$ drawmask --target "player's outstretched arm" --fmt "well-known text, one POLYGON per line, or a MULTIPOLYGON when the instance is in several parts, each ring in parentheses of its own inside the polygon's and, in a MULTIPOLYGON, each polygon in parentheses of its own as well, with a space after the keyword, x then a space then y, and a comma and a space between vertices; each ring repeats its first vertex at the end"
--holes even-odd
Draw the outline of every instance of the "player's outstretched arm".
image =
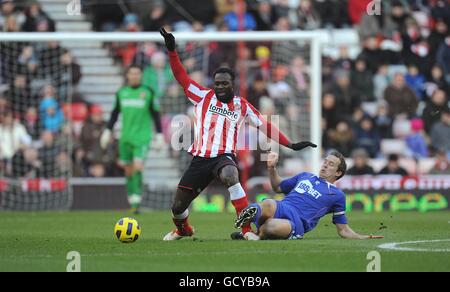
POLYGON ((276 166, 278 162, 278 154, 272 151, 268 152, 268 157, 267 164, 271 185, 273 191, 277 193, 281 193, 282 191, 280 187, 281 181, 282 183, 282 179, 279 175, 276 169, 276 166))
POLYGON ((190 86, 191 81, 185 69, 182 64, 176 51, 176 45, 175 38, 172 33, 168 33, 164 28, 160 28, 160 33, 164 38, 166 47, 169 53, 168 53, 170 61, 170 65, 175 78, 181 86, 186 89, 190 86))
POLYGON ((248 108, 249 108, 248 112, 248 116, 252 125, 257 126, 257 128, 269 138, 281 145, 286 147, 295 151, 299 151, 305 148, 310 147, 316 148, 318 146, 312 142, 306 141, 296 143, 292 143, 278 128, 264 118, 254 106, 247 102, 248 108))
POLYGON ((340 224, 336 223, 336 226, 338 234, 343 238, 350 239, 379 239, 384 238, 384 236, 366 235, 361 235, 353 231, 348 224, 340 224))

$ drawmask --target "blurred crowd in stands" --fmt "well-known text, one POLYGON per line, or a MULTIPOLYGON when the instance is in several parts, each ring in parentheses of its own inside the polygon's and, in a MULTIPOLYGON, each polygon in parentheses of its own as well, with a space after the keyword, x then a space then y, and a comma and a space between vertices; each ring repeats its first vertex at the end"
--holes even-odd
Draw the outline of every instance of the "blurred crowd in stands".
MULTIPOLYGON (((429 168, 432 173, 450 173, 450 0, 404 0, 382 1, 380 13, 369 15, 366 9, 372 0, 248 0, 242 5, 233 0, 120 1, 116 4, 82 0, 83 12, 93 23, 96 31, 157 31, 162 25, 169 31, 181 32, 222 31, 285 31, 322 29, 327 31, 341 29, 356 31, 359 37, 357 55, 351 54, 351 45, 339 47, 336 55, 324 55, 322 60, 323 82, 322 110, 323 150, 337 149, 353 161, 349 174, 416 174, 410 164, 400 167, 402 160, 419 161, 434 158, 435 165, 429 168), (371 166, 369 162, 384 157, 383 165, 371 166)), ((86 102, 79 94, 74 96, 72 104, 78 104, 76 109, 64 110, 68 83, 76 86, 81 78, 81 71, 69 52, 55 43, 34 45, 23 44, 23 48, 4 54, 8 44, 1 44, 2 83, 7 90, 0 91, 0 132, 2 137, 10 130, 9 147, 3 138, 0 147, 0 171, 14 175, 14 161, 18 161, 32 171, 40 173, 39 166, 48 156, 55 157, 53 169, 60 169, 61 162, 72 156, 74 176, 105 176, 120 175, 113 166, 118 145, 112 145, 106 152, 100 149, 98 139, 105 124, 100 106, 86 102), (75 138, 73 152, 47 150, 54 145, 61 145, 70 137, 75 138), (65 127, 66 120, 77 121, 76 113, 84 113, 90 118, 76 127, 65 127), (62 68, 68 75, 52 72, 53 67, 62 68)), ((248 43, 244 48, 235 43, 207 43, 192 42, 179 45, 180 54, 191 77, 202 84, 210 85, 212 72, 223 63, 235 68, 239 76, 241 65, 246 67, 246 98, 265 115, 279 114, 281 127, 293 140, 297 131, 294 125, 302 124, 302 108, 307 108, 309 91, 309 49, 307 44, 248 43)), ((163 112, 172 114, 191 111, 172 76, 165 52, 160 43, 112 43, 108 45, 117 62, 123 65, 138 64, 144 68, 143 82, 154 89, 162 104, 163 112)), ((35 3, 16 6, 17 1, 2 1, 1 5, 0 26, 3 31, 54 31, 56 23, 35 3)), ((258 175, 260 167, 255 163, 253 175, 258 175)))

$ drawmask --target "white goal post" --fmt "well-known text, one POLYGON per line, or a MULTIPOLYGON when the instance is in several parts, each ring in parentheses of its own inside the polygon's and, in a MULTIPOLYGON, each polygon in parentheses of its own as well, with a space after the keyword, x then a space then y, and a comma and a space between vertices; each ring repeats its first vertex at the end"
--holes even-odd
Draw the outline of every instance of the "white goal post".
MULTIPOLYGON (((176 34, 177 41, 198 41, 233 42, 242 41, 246 42, 255 41, 303 41, 310 44, 310 99, 311 103, 310 128, 310 139, 320 147, 311 151, 310 161, 311 169, 315 172, 319 170, 321 159, 320 145, 322 144, 321 117, 321 96, 322 92, 321 77, 322 74, 321 69, 322 47, 323 41, 326 37, 322 31, 291 31, 287 32, 214 32, 192 33, 181 32, 176 34)), ((57 41, 92 41, 115 42, 140 42, 144 41, 163 42, 163 39, 159 33, 98 33, 94 32, 80 33, 67 33, 58 32, 54 33, 0 33, 0 42, 34 42, 57 41)))

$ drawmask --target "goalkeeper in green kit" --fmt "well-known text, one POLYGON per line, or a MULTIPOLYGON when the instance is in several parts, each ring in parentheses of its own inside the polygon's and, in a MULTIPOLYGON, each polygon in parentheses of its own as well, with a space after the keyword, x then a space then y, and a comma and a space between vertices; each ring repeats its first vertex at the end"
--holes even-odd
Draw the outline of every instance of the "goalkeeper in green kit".
POLYGON ((101 147, 105 149, 111 140, 112 130, 117 120, 120 112, 122 115, 122 124, 121 133, 119 141, 119 162, 124 168, 126 179, 126 189, 129 202, 134 213, 138 213, 141 201, 142 189, 142 175, 144 167, 144 162, 149 148, 149 144, 152 140, 153 132, 152 124, 154 123, 157 132, 152 147, 157 150, 163 147, 164 143, 164 138, 162 134, 159 107, 156 100, 153 91, 149 88, 141 84, 142 74, 142 69, 138 66, 132 65, 127 69, 126 74, 127 84, 117 91, 115 105, 106 129, 103 132, 100 139, 101 147))

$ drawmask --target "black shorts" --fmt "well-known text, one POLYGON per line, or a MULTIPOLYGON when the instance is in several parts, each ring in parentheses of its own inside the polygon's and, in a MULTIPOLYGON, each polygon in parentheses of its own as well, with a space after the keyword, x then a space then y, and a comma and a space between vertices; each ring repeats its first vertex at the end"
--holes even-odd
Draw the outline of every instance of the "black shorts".
POLYGON ((181 179, 178 186, 179 188, 191 190, 196 196, 203 191, 215 178, 219 178, 219 173, 221 169, 225 166, 230 165, 237 167, 237 160, 235 156, 231 154, 224 154, 214 158, 193 157, 188 169, 186 170, 181 179))

